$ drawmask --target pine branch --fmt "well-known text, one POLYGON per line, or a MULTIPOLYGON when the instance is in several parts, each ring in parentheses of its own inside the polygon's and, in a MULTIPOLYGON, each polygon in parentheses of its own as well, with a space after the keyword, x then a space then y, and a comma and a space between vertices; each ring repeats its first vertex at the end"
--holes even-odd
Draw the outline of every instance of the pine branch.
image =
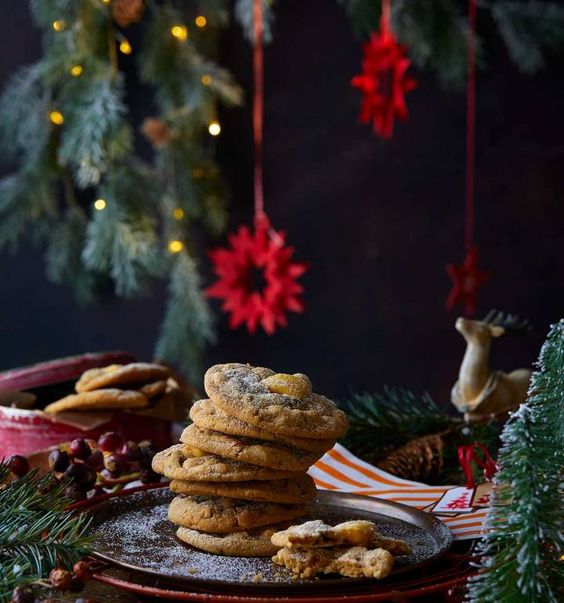
POLYGON ((63 109, 67 117, 62 132, 58 158, 62 166, 70 166, 74 173, 77 185, 82 188, 98 184, 103 173, 107 172, 111 163, 122 159, 130 152, 132 144, 132 130, 125 120, 126 110, 122 101, 123 93, 123 78, 113 76, 108 69, 104 77, 91 79, 84 76, 70 80, 61 98, 63 109))
MULTIPOLYGON (((254 38, 253 0, 237 0, 235 7, 235 17, 241 25, 248 40, 253 44, 254 38)), ((262 6, 263 26, 263 38, 265 43, 271 43, 273 35, 272 31, 274 23, 274 12, 272 6, 274 0, 263 0, 262 6)))
POLYGON ((564 579, 564 568, 560 560, 564 547, 562 524, 564 492, 562 474, 564 463, 562 444, 564 433, 564 371, 564 320, 553 326, 541 351, 536 370, 532 377, 527 401, 514 413, 504 427, 501 438, 503 445, 500 451, 498 461, 501 467, 495 478, 492 505, 486 519, 486 533, 477 551, 481 556, 481 572, 469 581, 469 600, 475 603, 505 601, 533 603, 557 603, 564 579))
POLYGON ((187 252, 181 252, 176 256, 169 286, 169 299, 164 319, 155 351, 155 358, 166 360, 178 365, 193 383, 200 382, 202 377, 201 357, 201 351, 204 346, 214 341, 213 322, 209 307, 204 298, 201 289, 200 278, 195 261, 187 252))
POLYGON ((455 421, 439 408, 427 393, 419 398, 407 389, 399 388, 385 388, 382 394, 354 394, 344 406, 350 421, 349 430, 343 441, 344 445, 349 447, 356 453, 366 458, 374 459, 383 453, 406 442, 413 437, 431 434, 445 429, 455 421))
MULTIPOLYGON (((0 602, 8 601, 14 587, 46 577, 50 570, 57 566, 70 566, 89 552, 93 537, 87 536, 90 520, 86 514, 78 515, 64 510, 70 502, 63 494, 67 484, 66 480, 55 484, 49 474, 42 476, 33 471, 22 478, 11 483, 0 492, 0 602)), ((5 464, 0 463, 0 481, 5 480, 9 473, 5 464)))
POLYGON ((62 220, 49 234, 49 240, 46 252, 47 276, 52 282, 60 284, 69 284, 73 287, 77 300, 82 304, 93 301, 95 294, 96 278, 94 274, 85 269, 81 260, 81 255, 86 236, 86 229, 87 219, 82 209, 77 206, 70 206, 62 220))
POLYGON ((497 25, 513 61, 524 73, 534 73, 545 65, 545 48, 556 50, 564 46, 564 6, 553 3, 535 1, 521 2, 505 0, 489 3, 492 16, 497 25))

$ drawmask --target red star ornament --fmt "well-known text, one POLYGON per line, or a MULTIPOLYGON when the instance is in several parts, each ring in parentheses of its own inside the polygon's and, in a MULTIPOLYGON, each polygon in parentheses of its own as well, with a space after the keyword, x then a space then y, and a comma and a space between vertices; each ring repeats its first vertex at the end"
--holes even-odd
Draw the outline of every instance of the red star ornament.
POLYGON ((259 324, 269 336, 274 333, 277 326, 284 327, 287 323, 286 315, 288 311, 299 313, 303 312, 304 306, 301 296, 304 289, 296 280, 307 271, 307 263, 292 262, 293 248, 285 245, 285 234, 271 229, 268 219, 257 220, 254 233, 246 226, 241 226, 236 233, 229 236, 229 247, 212 250, 209 254, 213 264, 213 270, 218 279, 206 292, 209 297, 223 299, 222 310, 230 314, 229 325, 231 329, 235 329, 245 323, 249 333, 254 334, 259 324), (262 288, 255 283, 256 276, 263 281, 262 288))
POLYGON ((396 117, 404 121, 408 118, 408 111, 404 95, 417 87, 417 81, 406 73, 411 62, 407 57, 405 47, 397 42, 392 32, 383 27, 379 33, 372 33, 370 38, 363 46, 362 73, 352 78, 351 82, 352 86, 359 89, 363 95, 359 118, 362 123, 372 123, 374 132, 384 138, 389 139, 392 135, 394 127, 394 121, 396 117))
POLYGON ((464 304, 464 314, 467 316, 473 315, 476 311, 477 307, 477 296, 479 288, 490 279, 492 273, 478 269, 478 248, 474 246, 468 250, 462 265, 447 264, 446 269, 452 281, 452 285, 451 290, 445 304, 447 309, 452 309, 459 304, 464 304))

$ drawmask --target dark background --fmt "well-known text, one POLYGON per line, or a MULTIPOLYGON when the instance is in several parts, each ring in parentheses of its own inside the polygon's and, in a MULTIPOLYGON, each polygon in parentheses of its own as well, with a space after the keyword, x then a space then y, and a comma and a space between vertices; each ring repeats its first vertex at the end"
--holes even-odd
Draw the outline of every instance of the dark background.
MULTIPOLYGON (((350 77, 359 70, 361 50, 341 9, 331 0, 285 0, 278 3, 275 39, 266 54, 266 117, 265 180, 267 209, 275 226, 286 230, 300 260, 310 261, 311 269, 305 278, 307 313, 290 316, 289 327, 272 337, 229 331, 224 315, 219 318, 218 344, 208 352, 207 362, 244 361, 263 364, 284 371, 309 373, 319 391, 342 398, 350 390, 378 389, 385 384, 430 391, 440 402, 446 402, 464 350, 463 338, 452 327, 457 314, 443 310, 450 283, 444 268, 446 261, 461 261, 464 252, 463 231, 465 95, 442 90, 431 73, 415 72, 421 86, 408 97, 410 123, 398 125, 392 141, 381 142, 357 122, 359 95, 349 85, 350 77)), ((476 191, 476 238, 481 250, 481 264, 495 275, 481 293, 479 315, 493 306, 529 317, 537 329, 528 339, 507 338, 494 344, 494 366, 511 370, 534 361, 550 323, 564 316, 564 226, 564 140, 562 61, 553 58, 547 69, 533 77, 520 74, 509 62, 503 48, 493 43, 488 49, 488 67, 478 75, 476 191)), ((151 299, 122 301, 109 296, 85 310, 77 307, 69 290, 46 281, 41 253, 26 248, 16 255, 0 254, 0 369, 79 352, 123 348, 149 360, 163 310, 162 286, 151 299)), ((250 106, 221 115, 223 131, 219 141, 220 161, 232 193, 231 229, 252 219, 252 156, 250 106)), ((0 0, 1 84, 19 66, 37 59, 41 43, 29 20, 26 1, 0 0)), ((251 54, 238 26, 233 26, 223 37, 223 62, 249 92, 251 81, 251 54)), ((135 113, 144 113, 134 89, 131 94, 135 113)))

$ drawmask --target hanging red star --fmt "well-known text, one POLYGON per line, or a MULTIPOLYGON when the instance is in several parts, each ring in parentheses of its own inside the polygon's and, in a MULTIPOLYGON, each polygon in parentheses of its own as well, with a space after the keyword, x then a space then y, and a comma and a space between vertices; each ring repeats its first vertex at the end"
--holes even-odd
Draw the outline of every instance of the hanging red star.
POLYGON ((464 304, 464 314, 467 316, 473 315, 476 311, 477 307, 477 296, 479 288, 490 279, 492 273, 478 269, 478 248, 475 245, 468 250, 462 265, 447 264, 446 269, 452 281, 452 287, 445 304, 447 309, 452 309, 459 304, 464 304))
POLYGON ((398 44, 392 32, 386 27, 382 25, 380 33, 372 33, 370 38, 363 46, 362 73, 352 78, 351 82, 352 86, 359 89, 363 95, 360 112, 360 120, 363 124, 372 122, 374 132, 384 138, 391 138, 393 131, 395 117, 405 121, 409 115, 404 95, 417 87, 417 81, 406 73, 410 63, 406 55, 405 46, 398 44))
POLYGON ((232 330, 245 323, 249 333, 254 334, 259 324, 267 334, 273 334, 277 326, 287 326, 286 312, 290 311, 298 313, 303 312, 304 307, 301 295, 303 288, 296 280, 307 270, 307 264, 290 261, 294 252, 293 248, 285 245, 285 236, 283 232, 276 232, 270 227, 268 219, 258 220, 253 234, 247 226, 242 226, 236 233, 229 236, 230 248, 219 248, 210 252, 214 272, 219 279, 206 291, 209 297, 223 299, 222 310, 230 314, 229 325, 232 330), (262 280, 262 286, 253 281, 257 279, 262 280))

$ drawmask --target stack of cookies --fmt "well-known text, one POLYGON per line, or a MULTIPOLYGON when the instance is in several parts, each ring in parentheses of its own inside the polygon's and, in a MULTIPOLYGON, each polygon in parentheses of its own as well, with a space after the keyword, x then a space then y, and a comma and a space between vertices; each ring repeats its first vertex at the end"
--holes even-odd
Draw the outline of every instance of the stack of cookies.
POLYGON ((274 534, 271 538, 272 543, 281 550, 272 558, 274 562, 289 569, 302 578, 310 578, 320 574, 340 574, 346 577, 383 579, 392 572, 395 556, 411 554, 411 547, 404 541, 384 537, 378 531, 375 524, 369 521, 361 520, 348 521, 334 526, 329 525, 319 520, 304 523, 274 534))
POLYGON ((46 406, 44 412, 51 414, 56 414, 67 411, 79 411, 117 409, 145 409, 172 397, 179 388, 177 383, 172 379, 168 368, 158 364, 144 363, 140 362, 125 365, 115 364, 100 368, 89 369, 83 373, 75 385, 76 393, 69 395, 46 406))
POLYGON ((217 554, 240 556, 270 556, 279 549, 271 541, 271 536, 308 512, 308 504, 317 496, 314 482, 306 472, 335 442, 347 429, 347 418, 330 400, 312 392, 311 382, 304 374, 278 374, 270 369, 241 364, 215 365, 206 372, 204 387, 209 398, 195 403, 190 413, 193 423, 182 432, 181 443, 157 454, 153 460, 153 470, 171 479, 170 489, 179 495, 171 502, 168 515, 171 522, 178 526, 177 538, 193 546, 217 554))

